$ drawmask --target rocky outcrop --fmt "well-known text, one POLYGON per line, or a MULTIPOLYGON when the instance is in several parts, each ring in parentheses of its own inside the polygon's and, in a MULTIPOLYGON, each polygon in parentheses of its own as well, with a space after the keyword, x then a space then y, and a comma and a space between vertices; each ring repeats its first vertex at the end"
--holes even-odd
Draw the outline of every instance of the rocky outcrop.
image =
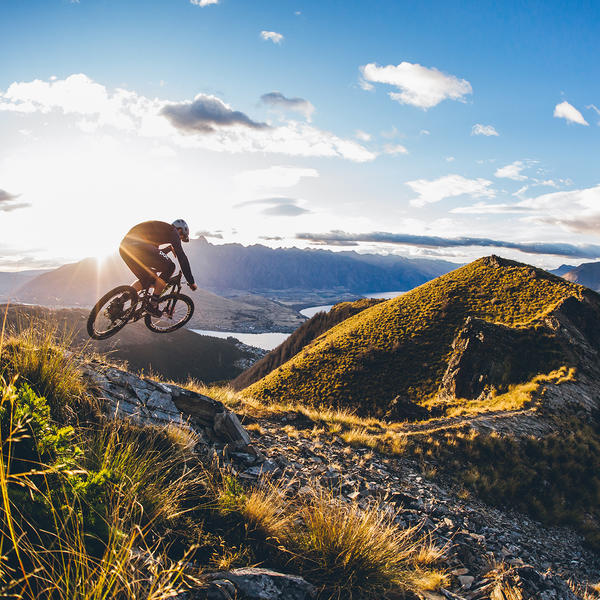
POLYGON ((585 293, 582 299, 570 297, 563 301, 551 312, 525 327, 517 328, 489 322, 479 318, 469 317, 453 341, 451 354, 439 390, 439 398, 483 399, 495 391, 505 391, 509 385, 523 383, 540 373, 547 373, 563 365, 576 367, 582 378, 597 378, 600 374, 600 324, 597 319, 600 303, 595 295, 585 293))
POLYGON ((195 600, 309 600, 315 597, 316 589, 301 577, 279 573, 268 569, 256 568, 241 568, 229 571, 212 573, 207 578, 207 584, 205 589, 196 591, 191 596, 195 600))
POLYGON ((517 329, 489 322, 478 318, 468 317, 463 328, 459 331, 452 344, 453 350, 440 386, 441 395, 453 398, 474 399, 484 397, 494 390, 504 390, 511 384, 524 382, 536 374, 557 368, 560 364, 549 364, 554 350, 558 350, 558 345, 549 333, 531 329, 517 329))
POLYGON ((89 382, 96 390, 103 411, 110 417, 128 418, 140 424, 163 425, 174 424, 195 429, 205 438, 227 442, 241 449, 249 445, 250 437, 234 413, 226 409, 222 403, 203 395, 175 385, 142 378, 126 371, 97 362, 91 362, 82 366, 82 371, 89 382))

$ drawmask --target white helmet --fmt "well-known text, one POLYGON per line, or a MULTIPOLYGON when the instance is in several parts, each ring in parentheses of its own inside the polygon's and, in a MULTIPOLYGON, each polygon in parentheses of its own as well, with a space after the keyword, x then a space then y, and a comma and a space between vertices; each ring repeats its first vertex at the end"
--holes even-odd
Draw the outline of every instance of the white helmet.
POLYGON ((176 219, 178 220, 173 221, 172 225, 178 229, 182 230, 183 237, 183 241, 185 242, 189 242, 189 227, 185 220, 181 219, 176 219))

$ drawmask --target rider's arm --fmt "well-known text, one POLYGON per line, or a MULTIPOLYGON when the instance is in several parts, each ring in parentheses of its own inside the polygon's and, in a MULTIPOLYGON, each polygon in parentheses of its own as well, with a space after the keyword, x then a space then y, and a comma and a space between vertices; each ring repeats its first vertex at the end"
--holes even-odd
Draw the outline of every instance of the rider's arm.
POLYGON ((174 252, 178 260, 184 275, 188 284, 193 285, 194 281, 189 262, 187 257, 183 250, 179 237, 176 233, 171 242, 171 244, 174 252))

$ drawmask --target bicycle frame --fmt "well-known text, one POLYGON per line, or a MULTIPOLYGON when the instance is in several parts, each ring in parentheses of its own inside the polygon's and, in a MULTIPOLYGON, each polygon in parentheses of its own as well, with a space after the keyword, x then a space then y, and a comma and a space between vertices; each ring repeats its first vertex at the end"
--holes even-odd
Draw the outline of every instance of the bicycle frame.
MULTIPOLYGON (((143 288, 138 294, 138 301, 132 314, 127 321, 134 322, 145 316, 147 306, 150 301, 151 295, 149 288, 143 288)), ((176 294, 180 293, 182 286, 181 280, 182 276, 182 272, 180 270, 178 273, 170 278, 161 294, 161 297, 170 294, 176 294)), ((163 310, 163 314, 168 314, 174 310, 175 299, 170 299, 163 310)))

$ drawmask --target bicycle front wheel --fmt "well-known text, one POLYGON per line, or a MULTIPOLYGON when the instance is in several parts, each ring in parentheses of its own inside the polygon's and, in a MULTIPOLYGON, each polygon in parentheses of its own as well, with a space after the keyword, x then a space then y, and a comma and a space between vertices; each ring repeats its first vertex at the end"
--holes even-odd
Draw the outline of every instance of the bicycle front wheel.
POLYGON ((132 314, 138 301, 138 296, 136 290, 130 286, 123 285, 115 288, 106 294, 99 300, 90 313, 87 323, 87 331, 91 338, 98 340, 106 339, 116 333, 125 326, 132 314))
POLYGON ((194 310, 194 304, 191 298, 185 295, 181 294, 172 293, 159 298, 158 307, 162 312, 161 317, 156 317, 149 314, 145 315, 145 323, 148 328, 154 332, 159 333, 166 333, 174 331, 187 323, 192 317, 194 310))

